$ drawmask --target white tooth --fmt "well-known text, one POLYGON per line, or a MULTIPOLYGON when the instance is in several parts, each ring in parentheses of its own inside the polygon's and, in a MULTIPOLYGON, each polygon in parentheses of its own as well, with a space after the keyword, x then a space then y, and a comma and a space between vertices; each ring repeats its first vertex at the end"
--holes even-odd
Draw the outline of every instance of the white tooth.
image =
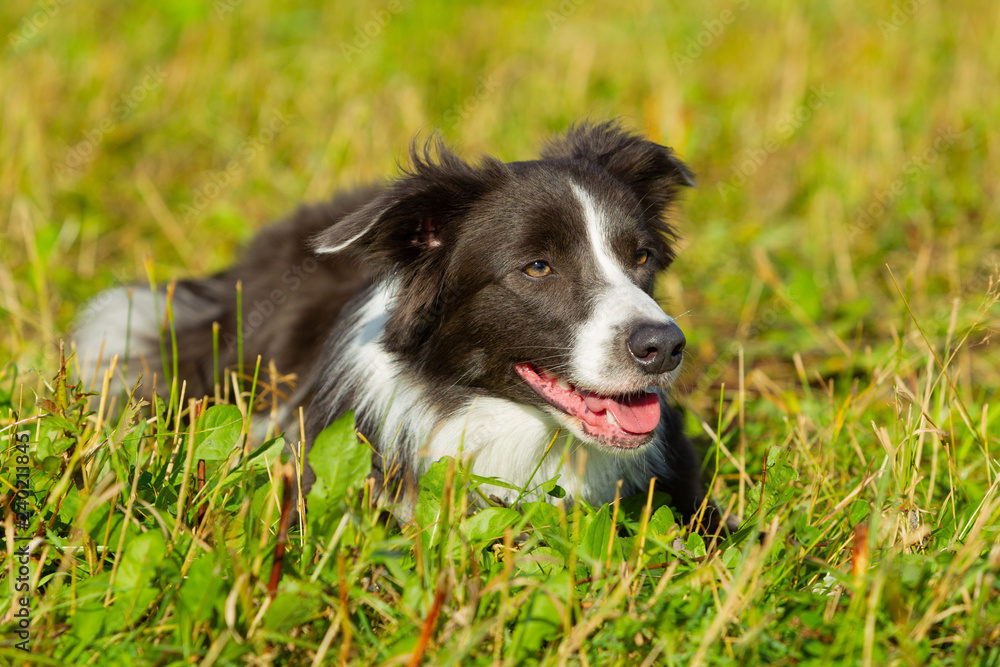
POLYGON ((617 428, 622 428, 610 410, 606 410, 605 413, 607 422, 611 425, 617 428))
POLYGON ((565 379, 561 378, 557 378, 555 384, 560 388, 567 391, 572 391, 572 387, 565 379))

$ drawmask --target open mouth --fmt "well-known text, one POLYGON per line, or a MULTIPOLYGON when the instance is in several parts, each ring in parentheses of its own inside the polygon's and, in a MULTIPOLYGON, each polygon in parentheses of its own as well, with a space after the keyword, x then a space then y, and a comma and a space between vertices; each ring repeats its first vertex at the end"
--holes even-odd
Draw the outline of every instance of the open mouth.
POLYGON ((548 403, 566 414, 579 419, 584 432, 607 444, 619 447, 634 448, 642 445, 649 441, 660 420, 660 407, 658 394, 654 392, 641 392, 617 396, 602 396, 586 390, 576 388, 564 379, 549 373, 530 363, 519 363, 514 366, 519 375, 548 403))

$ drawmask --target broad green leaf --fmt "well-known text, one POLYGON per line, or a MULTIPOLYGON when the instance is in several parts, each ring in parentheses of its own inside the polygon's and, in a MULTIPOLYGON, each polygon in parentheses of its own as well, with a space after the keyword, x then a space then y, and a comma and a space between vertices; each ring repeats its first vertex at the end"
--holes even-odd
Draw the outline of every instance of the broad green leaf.
POLYGON ((253 516, 264 520, 270 511, 270 525, 274 525, 280 520, 282 484, 273 485, 269 484, 266 472, 258 470, 249 474, 249 482, 252 488, 251 507, 253 516))
POLYGON ((521 509, 525 517, 535 529, 543 530, 547 532, 554 530, 559 530, 561 527, 560 519, 563 514, 562 510, 548 502, 540 501, 522 504, 521 509))
POLYGON ((116 601, 112 608, 120 611, 125 625, 133 625, 142 619, 150 605, 160 595, 160 590, 148 582, 144 583, 134 589, 132 594, 116 601))
POLYGON ((149 580, 162 560, 166 552, 166 547, 162 533, 156 528, 140 535, 127 543, 121 559, 114 585, 119 588, 133 588, 149 580))
POLYGON ((647 527, 648 533, 656 536, 662 538, 669 534, 672 531, 676 530, 677 526, 672 510, 669 506, 664 505, 656 509, 651 517, 647 527))
POLYGON ((61 519, 68 523, 73 522, 81 508, 82 502, 78 489, 74 486, 69 486, 62 498, 58 514, 61 519))
POLYGON ((322 602, 316 595, 319 591, 314 587, 310 587, 295 579, 290 579, 281 585, 283 590, 275 597, 265 615, 265 627, 278 632, 286 632, 296 626, 302 625, 318 614, 322 602))
POLYGON ((403 586, 402 596, 400 601, 403 608, 413 615, 420 616, 425 615, 431 603, 431 595, 420 576, 414 573, 409 576, 403 586))
POLYGON ((445 482, 449 465, 452 465, 453 458, 446 457, 431 464, 427 472, 422 475, 419 482, 419 492, 415 512, 415 518, 419 526, 424 529, 423 534, 426 547, 430 547, 436 542, 438 535, 438 528, 437 523, 441 513, 445 482))
POLYGON ((205 553, 198 557, 191 565, 180 589, 178 596, 178 600, 185 616, 195 621, 200 621, 206 619, 210 616, 214 603, 225 580, 218 571, 215 553, 205 553))
POLYGON ((705 556, 707 552, 703 537, 697 533, 690 533, 685 542, 685 546, 690 553, 695 557, 705 556))
POLYGON ((336 501, 345 496, 349 489, 358 489, 371 471, 371 450, 366 444, 360 441, 355 432, 353 412, 349 412, 320 432, 307 456, 317 480, 310 493, 310 501, 314 496, 336 501))
MULTIPOLYGON (((480 485, 485 484, 515 491, 521 491, 522 487, 513 484, 498 478, 481 476, 469 473, 467 477, 472 484, 470 485, 470 489, 473 489, 480 485)), ((452 457, 445 457, 444 461, 452 457)))
POLYGON ((279 436, 267 441, 254 450, 246 459, 247 464, 252 468, 259 467, 270 467, 274 462, 280 458, 285 449, 286 442, 283 436, 279 436))
POLYGON ((100 632, 104 623, 106 609, 101 600, 93 600, 83 605, 78 607, 71 621, 73 633, 84 642, 88 643, 94 640, 100 632))
POLYGON ((851 505, 849 517, 849 523, 852 527, 868 519, 871 513, 872 509, 871 505, 867 502, 860 500, 855 500, 851 505))
POLYGON ((194 460, 216 461, 228 459, 236 445, 243 430, 243 417, 238 408, 232 405, 215 405, 208 408, 198 421, 195 437, 195 445, 194 460))
POLYGON ((50 476, 56 475, 61 469, 63 462, 62 456, 47 456, 39 462, 39 468, 45 473, 50 476))
POLYGON ((473 543, 494 540, 502 537, 506 529, 518 523, 522 517, 521 513, 513 509, 498 507, 489 507, 468 518, 463 524, 467 539, 473 543))
POLYGON ((546 641, 557 641, 563 630, 563 619, 558 608, 550 595, 559 595, 568 589, 568 575, 564 570, 555 574, 546 581, 545 590, 535 589, 519 612, 513 631, 513 641, 507 657, 513 657, 519 661, 537 652, 546 641))
POLYGON ((564 498, 566 494, 565 490, 557 484, 560 476, 558 473, 555 477, 537 484, 533 484, 533 490, 555 498, 564 498))
POLYGON ((539 546, 519 555, 516 565, 527 574, 534 574, 546 576, 565 570, 565 555, 556 549, 548 546, 539 546))
MULTIPOLYGON (((584 554, 593 560, 604 562, 608 556, 608 545, 612 535, 611 505, 605 505, 599 510, 590 524, 581 545, 584 554)), ((612 561, 616 562, 622 559, 621 546, 616 538, 612 544, 612 561)))

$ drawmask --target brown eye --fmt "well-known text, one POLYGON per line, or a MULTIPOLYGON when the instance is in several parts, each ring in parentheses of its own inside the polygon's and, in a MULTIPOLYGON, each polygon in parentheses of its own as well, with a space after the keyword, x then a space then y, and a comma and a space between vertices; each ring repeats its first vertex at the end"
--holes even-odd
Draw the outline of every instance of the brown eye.
POLYGON ((552 271, 552 270, 549 264, 543 261, 539 260, 528 265, 523 269, 524 273, 533 278, 541 278, 549 275, 552 271))
POLYGON ((648 259, 649 253, 645 250, 641 249, 636 251, 635 256, 635 261, 636 265, 642 265, 646 263, 648 259))

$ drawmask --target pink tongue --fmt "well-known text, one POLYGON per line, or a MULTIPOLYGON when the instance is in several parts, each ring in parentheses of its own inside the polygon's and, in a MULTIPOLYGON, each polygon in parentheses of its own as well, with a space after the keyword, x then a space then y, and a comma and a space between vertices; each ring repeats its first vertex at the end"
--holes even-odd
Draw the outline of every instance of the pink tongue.
POLYGON ((588 409, 593 412, 609 410, 624 430, 633 433, 648 433, 654 430, 660 421, 659 396, 655 393, 649 393, 643 392, 636 395, 625 397, 621 402, 615 399, 600 397, 593 395, 585 395, 584 400, 588 409))

